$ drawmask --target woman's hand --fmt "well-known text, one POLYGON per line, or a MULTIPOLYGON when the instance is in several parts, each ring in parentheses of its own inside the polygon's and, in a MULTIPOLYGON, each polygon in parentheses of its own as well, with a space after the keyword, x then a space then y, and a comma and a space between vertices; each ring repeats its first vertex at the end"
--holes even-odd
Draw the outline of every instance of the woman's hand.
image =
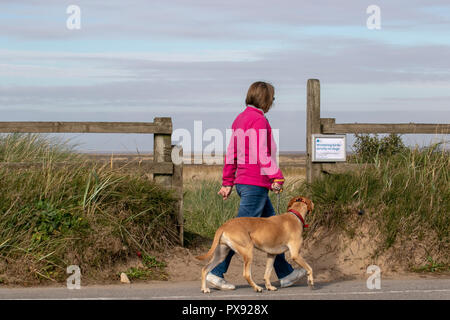
POLYGON ((281 192, 282 190, 282 186, 279 184, 275 182, 276 183, 272 183, 271 187, 272 191, 276 193, 277 194, 281 192))
POLYGON ((232 186, 222 186, 218 193, 218 194, 222 196, 223 200, 227 200, 232 191, 232 186))

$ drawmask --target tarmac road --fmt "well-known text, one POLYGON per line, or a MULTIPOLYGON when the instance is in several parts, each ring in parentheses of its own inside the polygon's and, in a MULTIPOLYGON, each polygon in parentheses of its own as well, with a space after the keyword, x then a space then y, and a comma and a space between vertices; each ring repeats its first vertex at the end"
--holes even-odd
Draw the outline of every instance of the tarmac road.
POLYGON ((450 278, 433 279, 381 280, 381 289, 368 289, 365 280, 357 280, 323 283, 316 283, 316 290, 310 290, 303 282, 288 288, 284 288, 274 292, 265 290, 261 293, 256 293, 245 283, 238 284, 234 291, 221 291, 212 289, 210 294, 201 294, 199 281, 191 282, 148 282, 144 284, 130 284, 99 286, 85 286, 78 290, 70 290, 65 287, 8 288, 0 286, 0 299, 20 300, 37 299, 92 300, 113 300, 117 299, 140 300, 156 299, 161 300, 208 300, 212 299, 229 300, 320 300, 329 299, 350 300, 354 299, 365 300, 380 299, 384 300, 399 299, 403 300, 416 299, 426 300, 430 299, 443 300, 450 300, 450 278))

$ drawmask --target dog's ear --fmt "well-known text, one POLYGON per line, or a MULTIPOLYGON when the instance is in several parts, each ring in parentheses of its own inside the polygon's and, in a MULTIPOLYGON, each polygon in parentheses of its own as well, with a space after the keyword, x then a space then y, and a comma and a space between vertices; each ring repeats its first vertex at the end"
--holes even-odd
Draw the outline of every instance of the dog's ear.
POLYGON ((312 211, 314 209, 314 205, 312 201, 311 200, 307 198, 303 198, 304 201, 306 202, 308 211, 312 211))

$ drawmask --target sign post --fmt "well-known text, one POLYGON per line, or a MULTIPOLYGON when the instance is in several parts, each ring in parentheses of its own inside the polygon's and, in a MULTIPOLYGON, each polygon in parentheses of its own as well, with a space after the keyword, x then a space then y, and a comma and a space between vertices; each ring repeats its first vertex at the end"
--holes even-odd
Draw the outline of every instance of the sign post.
POLYGON ((307 120, 306 131, 306 177, 307 183, 311 183, 322 176, 324 172, 323 167, 327 163, 346 162, 346 135, 323 134, 323 127, 328 119, 320 119, 320 81, 316 79, 309 79, 307 83, 307 92, 306 115, 307 120))
POLYGON ((306 114, 307 118, 306 135, 306 147, 307 151, 306 156, 306 179, 308 183, 311 183, 317 178, 321 175, 322 167, 322 163, 314 163, 312 160, 312 153, 313 145, 311 137, 314 134, 321 134, 320 113, 320 84, 319 80, 315 79, 309 79, 307 83, 307 95, 306 114))

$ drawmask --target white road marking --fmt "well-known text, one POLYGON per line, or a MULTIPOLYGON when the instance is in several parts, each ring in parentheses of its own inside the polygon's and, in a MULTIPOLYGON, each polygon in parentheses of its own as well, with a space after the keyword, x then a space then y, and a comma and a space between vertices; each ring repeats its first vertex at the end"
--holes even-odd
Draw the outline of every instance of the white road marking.
MULTIPOLYGON (((407 293, 423 293, 446 292, 450 292, 450 289, 434 289, 430 290, 398 290, 384 291, 362 292, 338 292, 304 293, 296 293, 276 295, 277 298, 283 297, 294 296, 325 296, 330 295, 334 296, 345 295, 359 295, 363 294, 368 295, 384 294, 386 293, 390 294, 407 293)), ((214 296, 210 295, 186 296, 175 296, 157 297, 152 298, 154 299, 185 299, 202 298, 215 297, 219 298, 248 297, 262 297, 262 295, 251 294, 237 295, 220 295, 214 296)), ((265 295, 266 298, 270 295, 265 295)), ((272 296, 275 297, 275 295, 272 296)))

